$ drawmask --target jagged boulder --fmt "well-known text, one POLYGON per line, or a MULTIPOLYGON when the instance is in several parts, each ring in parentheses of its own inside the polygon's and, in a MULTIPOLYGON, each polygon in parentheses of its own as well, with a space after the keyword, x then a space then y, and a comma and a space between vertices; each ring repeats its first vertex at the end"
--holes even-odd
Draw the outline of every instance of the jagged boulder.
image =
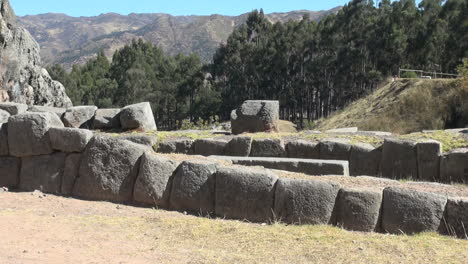
POLYGON ((0 0, 0 88, 1 99, 4 103, 9 101, 31 105, 41 105, 61 107, 68 107, 72 106, 71 101, 66 94, 64 86, 58 82, 53 80, 45 69, 41 67, 40 51, 39 46, 27 30, 20 26, 12 9, 8 0, 0 0))
POLYGON ((233 134, 240 134, 245 132, 249 132, 253 133, 258 132, 272 132, 278 130, 279 112, 279 101, 264 101, 250 100, 245 102, 237 109, 232 111, 231 116, 231 125, 233 134))
POLYGON ((153 113, 149 102, 144 102, 138 104, 130 105, 123 108, 120 113, 120 120, 122 128, 126 130, 131 130, 136 129, 144 131, 151 130, 158 130, 155 122, 153 113))

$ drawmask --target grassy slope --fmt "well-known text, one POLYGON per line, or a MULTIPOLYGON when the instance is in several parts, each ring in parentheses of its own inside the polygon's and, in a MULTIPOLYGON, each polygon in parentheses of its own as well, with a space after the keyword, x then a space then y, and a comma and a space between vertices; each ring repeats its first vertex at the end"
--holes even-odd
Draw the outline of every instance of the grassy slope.
POLYGON ((446 122, 452 114, 451 101, 458 96, 460 86, 457 80, 438 80, 402 79, 387 84, 377 90, 368 96, 353 103, 344 109, 334 114, 326 119, 322 119, 317 122, 317 128, 321 130, 325 130, 343 127, 352 127, 356 126, 363 130, 377 130, 393 132, 402 134, 429 129, 443 129, 446 122))

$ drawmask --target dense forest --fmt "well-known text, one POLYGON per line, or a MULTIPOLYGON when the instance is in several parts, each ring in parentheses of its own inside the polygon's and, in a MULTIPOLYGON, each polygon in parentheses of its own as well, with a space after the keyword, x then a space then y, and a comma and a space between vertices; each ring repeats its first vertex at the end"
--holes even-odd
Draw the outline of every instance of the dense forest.
POLYGON ((102 53, 83 66, 74 66, 71 72, 67 74, 58 64, 48 68, 51 75, 65 85, 68 94, 75 105, 93 104, 102 107, 119 107, 136 102, 151 101, 160 129, 175 129, 180 127, 183 120, 212 122, 218 119, 228 120, 231 111, 247 99, 268 99, 281 100, 281 118, 292 121, 302 127, 319 118, 328 116, 332 112, 373 91, 387 77, 397 75, 400 67, 442 72, 454 72, 468 54, 468 0, 424 0, 417 6, 414 0, 389 1, 383 0, 377 4, 372 1, 353 0, 335 15, 331 15, 316 23, 305 17, 300 21, 273 24, 268 21, 261 10, 252 12, 246 23, 235 30, 226 43, 220 46, 209 65, 203 65, 197 55, 167 56, 158 46, 138 40, 115 53, 111 63, 102 53))

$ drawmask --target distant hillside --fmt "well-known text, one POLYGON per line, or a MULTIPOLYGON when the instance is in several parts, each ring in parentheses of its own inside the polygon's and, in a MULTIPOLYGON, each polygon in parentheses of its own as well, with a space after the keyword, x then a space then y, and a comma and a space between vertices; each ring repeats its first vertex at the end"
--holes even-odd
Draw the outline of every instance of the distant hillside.
MULTIPOLYGON (((57 14, 50 13, 46 14, 19 17, 19 23, 28 30, 40 44, 42 57, 45 64, 59 63, 68 66, 77 63, 83 63, 94 56, 97 51, 104 49, 107 56, 111 57, 114 51, 130 43, 132 39, 142 38, 159 46, 172 55, 180 53, 188 54, 193 52, 199 54, 204 61, 209 61, 220 43, 224 42, 236 27, 245 22, 248 14, 233 17, 217 15, 205 16, 173 16, 166 14, 131 14, 127 16, 113 13, 109 13, 94 17, 71 17, 64 14, 57 14)), ((341 7, 325 11, 309 11, 303 10, 284 13, 273 13, 266 16, 273 22, 293 20, 300 20, 307 13, 311 20, 317 21, 330 14, 338 11, 341 7)))
POLYGON ((335 113, 330 117, 317 121, 317 129, 324 130, 347 127, 357 127, 361 130, 370 130, 389 131, 403 134, 425 130, 464 127, 468 124, 468 109, 465 101, 468 100, 468 87, 461 86, 461 80, 442 80, 402 79, 387 83, 368 96, 353 103, 344 109, 335 113))

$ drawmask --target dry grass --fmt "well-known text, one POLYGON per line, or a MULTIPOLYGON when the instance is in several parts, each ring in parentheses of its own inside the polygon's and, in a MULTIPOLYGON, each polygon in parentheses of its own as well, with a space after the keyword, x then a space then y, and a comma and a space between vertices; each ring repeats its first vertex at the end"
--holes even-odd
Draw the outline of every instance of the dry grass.
POLYGON ((218 219, 209 219, 160 210, 122 206, 117 209, 115 204, 103 202, 90 202, 51 196, 41 199, 25 193, 5 193, 0 195, 2 202, 0 209, 0 231, 3 235, 0 245, 0 263, 189 263, 442 263, 465 263, 468 258, 468 241, 427 233, 414 236, 402 236, 352 232, 329 226, 290 226, 279 223, 265 225, 218 219))
POLYGON ((356 126, 363 130, 373 130, 386 131, 403 134, 417 131, 433 129, 443 129, 452 116, 456 102, 455 98, 459 98, 462 93, 459 81, 455 80, 432 80, 402 79, 383 86, 367 97, 353 103, 343 110, 338 112, 326 119, 319 120, 317 123, 318 129, 325 130, 342 127, 351 127, 356 126))

